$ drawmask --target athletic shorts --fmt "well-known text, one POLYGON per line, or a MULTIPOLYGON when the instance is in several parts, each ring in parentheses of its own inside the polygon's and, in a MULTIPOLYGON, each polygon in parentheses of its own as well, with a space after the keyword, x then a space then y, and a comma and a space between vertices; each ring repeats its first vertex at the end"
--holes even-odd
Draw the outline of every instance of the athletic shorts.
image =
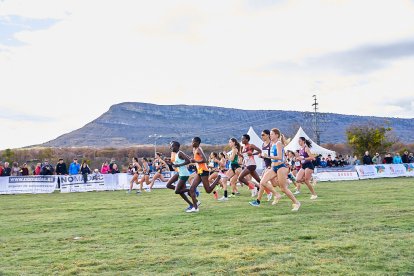
POLYGON ((314 166, 312 162, 307 162, 302 164, 302 169, 305 169, 303 170, 307 169, 314 170, 314 166))
POLYGON ((240 169, 240 165, 238 164, 231 164, 231 168, 234 173, 235 173, 235 172, 239 167, 240 169))
POLYGON ((254 172, 255 171, 257 166, 255 165, 250 165, 245 168, 247 169, 251 172, 254 172))
POLYGON ((189 176, 179 176, 179 179, 184 181, 187 182, 189 178, 189 176))
POLYGON ((209 176, 209 171, 204 171, 204 169, 202 173, 198 173, 198 175, 202 177, 207 176, 209 176))
POLYGON ((275 173, 277 173, 277 171, 281 168, 286 167, 286 165, 284 164, 279 164, 281 165, 273 166, 272 168, 275 173))

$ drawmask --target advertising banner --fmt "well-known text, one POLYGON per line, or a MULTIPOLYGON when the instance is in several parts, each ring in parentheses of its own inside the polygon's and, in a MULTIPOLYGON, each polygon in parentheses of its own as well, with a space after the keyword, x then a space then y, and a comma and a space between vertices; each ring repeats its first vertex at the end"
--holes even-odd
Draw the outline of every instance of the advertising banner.
POLYGON ((10 177, 0 177, 0 194, 32 194, 53 193, 56 187, 57 183, 57 176, 12 176, 10 177))

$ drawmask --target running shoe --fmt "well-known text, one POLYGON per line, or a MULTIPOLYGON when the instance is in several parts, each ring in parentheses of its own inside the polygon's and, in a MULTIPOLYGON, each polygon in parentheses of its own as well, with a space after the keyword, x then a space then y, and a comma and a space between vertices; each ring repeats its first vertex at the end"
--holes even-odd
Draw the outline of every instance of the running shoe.
POLYGON ((225 201, 228 201, 228 198, 223 196, 224 197, 219 198, 218 201, 223 201, 221 202, 225 201))
POLYGON ((267 195, 267 201, 270 201, 272 199, 273 195, 274 194, 270 193, 268 194, 267 195))
POLYGON ((248 203, 250 204, 250 205, 255 207, 259 207, 260 205, 261 204, 256 201, 258 200, 254 200, 248 203))
POLYGON ((272 204, 273 205, 274 205, 278 204, 281 198, 281 195, 277 196, 278 197, 275 196, 273 201, 272 204))
POLYGON ((236 196, 240 196, 241 195, 240 192, 236 192, 235 194, 236 196))
POLYGON ((191 210, 193 207, 193 205, 189 205, 185 210, 186 211, 191 210))
POLYGON ((199 198, 200 193, 197 188, 195 192, 197 198, 198 196, 199 198))
POLYGON ((197 202, 197 206, 198 208, 201 204, 201 201, 199 199, 197 202))
POLYGON ((136 194, 141 194, 141 192, 142 191, 138 190, 137 189, 136 194))
POLYGON ((300 201, 298 204, 292 204, 292 208, 293 206, 292 211, 298 211, 301 205, 300 201))
POLYGON ((199 211, 198 207, 196 210, 193 206, 192 208, 186 211, 187 213, 198 212, 199 212, 199 211))
POLYGON ((129 190, 125 193, 130 194, 131 192, 131 190, 129 190))
POLYGON ((314 200, 318 198, 318 196, 317 195, 313 195, 309 198, 312 200, 314 200))
POLYGON ((227 197, 232 198, 237 196, 233 194, 231 194, 227 197))
POLYGON ((292 194, 297 195, 299 195, 301 192, 298 190, 297 190, 292 194))

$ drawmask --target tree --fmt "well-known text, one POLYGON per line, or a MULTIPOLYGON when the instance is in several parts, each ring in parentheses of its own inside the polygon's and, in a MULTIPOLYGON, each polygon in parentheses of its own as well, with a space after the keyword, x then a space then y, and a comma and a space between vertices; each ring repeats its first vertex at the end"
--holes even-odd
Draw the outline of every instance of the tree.
POLYGON ((13 158, 15 154, 11 149, 7 149, 3 152, 2 156, 5 160, 7 162, 12 163, 14 161, 13 158))
POLYGON ((363 156, 365 153, 365 151, 369 151, 370 153, 387 151, 391 147, 393 143, 388 135, 392 128, 388 127, 380 126, 368 124, 364 125, 352 126, 347 129, 346 132, 348 143, 350 146, 358 156, 363 156))

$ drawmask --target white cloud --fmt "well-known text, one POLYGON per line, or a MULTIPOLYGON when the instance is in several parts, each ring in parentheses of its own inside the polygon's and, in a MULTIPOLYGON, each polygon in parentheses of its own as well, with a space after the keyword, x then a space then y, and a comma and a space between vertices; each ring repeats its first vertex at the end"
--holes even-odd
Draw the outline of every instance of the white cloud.
POLYGON ((252 5, 252 1, 63 1, 48 0, 38 1, 6 1, 0 2, 0 16, 12 15, 41 19, 49 18, 58 20, 56 24, 45 30, 19 32, 14 37, 27 44, 19 47, 0 46, 0 69, 2 96, 0 107, 37 116, 56 118, 54 122, 32 124, 31 135, 21 142, 17 142, 23 135, 22 129, 11 132, 0 143, 0 148, 19 146, 43 142, 80 127, 99 116, 113 104, 125 101, 138 101, 165 104, 199 104, 258 109, 310 110, 311 96, 317 91, 321 104, 321 111, 364 115, 414 117, 414 113, 388 107, 384 102, 391 90, 395 99, 409 97, 413 82, 408 70, 414 69, 414 61, 410 59, 399 60, 376 72, 355 76, 345 76, 329 71, 292 72, 287 70, 262 71, 263 66, 276 62, 302 62, 307 58, 369 45, 388 43, 414 38, 414 3, 410 1, 265 1, 264 5, 252 5))

